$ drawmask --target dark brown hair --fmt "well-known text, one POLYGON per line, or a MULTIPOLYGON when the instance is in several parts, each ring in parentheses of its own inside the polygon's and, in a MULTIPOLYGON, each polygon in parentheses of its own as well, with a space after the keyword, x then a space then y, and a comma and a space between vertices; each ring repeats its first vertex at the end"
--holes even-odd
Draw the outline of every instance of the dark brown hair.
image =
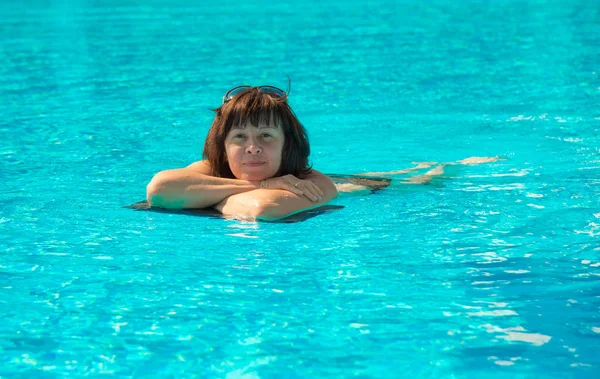
POLYGON ((256 128, 261 121, 282 128, 285 136, 280 167, 275 177, 291 174, 299 178, 304 178, 311 172, 311 168, 308 164, 308 157, 310 153, 310 147, 306 131, 287 102, 287 98, 276 97, 261 91, 254 86, 235 95, 232 99, 215 110, 216 116, 209 131, 204 145, 203 158, 208 159, 213 175, 219 177, 234 178, 227 160, 225 146, 226 137, 233 126, 244 125, 249 121, 256 128))

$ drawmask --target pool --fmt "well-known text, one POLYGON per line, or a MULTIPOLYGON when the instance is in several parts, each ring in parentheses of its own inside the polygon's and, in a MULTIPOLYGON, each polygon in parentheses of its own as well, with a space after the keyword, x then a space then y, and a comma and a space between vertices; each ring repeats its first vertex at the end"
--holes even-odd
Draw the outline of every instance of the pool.
POLYGON ((113 374, 119 377, 455 377, 596 377, 600 367, 600 112, 600 28, 598 3, 561 0, 432 2, 389 1, 223 2, 95 1, 75 0, 47 4, 31 1, 0 8, 0 134, 0 252, 0 376, 33 378, 113 374), (237 84, 286 85, 288 74, 292 79, 291 104, 310 133, 313 167, 326 173, 349 174, 403 169, 415 161, 449 162, 472 156, 499 156, 506 159, 485 165, 454 167, 431 186, 410 186, 395 178, 383 192, 343 194, 331 203, 342 208, 295 223, 259 223, 180 214, 141 212, 122 207, 143 199, 146 184, 157 170, 184 166, 200 158, 203 140, 223 93, 237 84))

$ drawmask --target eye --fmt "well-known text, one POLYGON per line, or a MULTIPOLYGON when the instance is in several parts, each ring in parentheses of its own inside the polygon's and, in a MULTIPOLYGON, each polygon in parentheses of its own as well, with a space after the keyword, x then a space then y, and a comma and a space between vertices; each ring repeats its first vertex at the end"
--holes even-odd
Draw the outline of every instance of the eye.
POLYGON ((244 134, 240 133, 236 134, 233 137, 233 139, 239 139, 237 140, 244 139, 246 136, 244 134))
POLYGON ((274 137, 271 134, 267 133, 262 133, 261 136, 263 138, 269 138, 274 137))

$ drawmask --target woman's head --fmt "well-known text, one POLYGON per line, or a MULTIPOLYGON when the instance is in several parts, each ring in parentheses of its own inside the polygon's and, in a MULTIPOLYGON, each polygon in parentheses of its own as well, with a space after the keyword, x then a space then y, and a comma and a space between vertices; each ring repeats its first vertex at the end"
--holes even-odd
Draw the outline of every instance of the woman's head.
POLYGON ((259 180, 291 174, 301 178, 309 173, 308 158, 310 150, 306 131, 287 103, 287 98, 268 91, 264 91, 257 87, 249 87, 237 93, 220 107, 215 110, 216 115, 205 142, 203 155, 209 162, 214 176, 252 180, 259 180))

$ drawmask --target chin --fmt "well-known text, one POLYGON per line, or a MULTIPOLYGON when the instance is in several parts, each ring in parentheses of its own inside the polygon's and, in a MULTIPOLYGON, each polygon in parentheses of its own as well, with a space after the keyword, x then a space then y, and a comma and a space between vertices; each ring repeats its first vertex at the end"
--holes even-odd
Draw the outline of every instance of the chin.
POLYGON ((234 177, 241 180, 254 181, 259 181, 267 179, 274 177, 277 172, 278 168, 274 171, 272 167, 262 167, 262 169, 254 169, 245 167, 240 170, 235 170, 235 172, 232 170, 234 177))
POLYGON ((274 177, 279 169, 279 166, 275 171, 275 168, 271 166, 261 167, 260 168, 256 167, 254 168, 241 166, 243 167, 236 167, 236 170, 231 170, 235 179, 246 180, 253 182, 257 182, 274 177))

